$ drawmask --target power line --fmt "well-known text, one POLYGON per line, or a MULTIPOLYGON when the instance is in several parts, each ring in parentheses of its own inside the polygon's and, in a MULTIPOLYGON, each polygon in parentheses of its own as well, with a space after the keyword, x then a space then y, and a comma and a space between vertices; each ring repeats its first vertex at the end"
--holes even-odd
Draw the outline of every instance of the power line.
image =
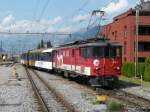
POLYGON ((33 14, 33 19, 37 20, 36 19, 37 13, 39 6, 39 4, 40 0, 36 0, 35 8, 33 14))
POLYGON ((43 8, 39 17, 37 21, 40 21, 48 5, 50 0, 47 0, 43 8))
POLYGON ((26 33, 22 32, 0 32, 0 34, 13 35, 70 35, 70 33, 63 33, 59 32, 51 33, 45 32, 41 33, 43 32, 40 33, 36 32, 38 33, 30 32, 24 32, 26 33))
MULTIPOLYGON (((76 14, 77 13, 83 10, 84 10, 84 8, 88 5, 89 1, 90 0, 87 0, 78 8, 69 16, 64 17, 64 20, 69 20, 71 18, 72 19, 76 14)), ((65 23, 68 24, 68 23, 69 22, 65 23)))

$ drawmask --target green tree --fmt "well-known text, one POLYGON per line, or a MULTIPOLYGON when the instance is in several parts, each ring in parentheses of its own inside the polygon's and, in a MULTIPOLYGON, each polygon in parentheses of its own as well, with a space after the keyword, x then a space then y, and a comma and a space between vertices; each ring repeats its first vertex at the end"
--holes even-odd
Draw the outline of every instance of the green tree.
POLYGON ((149 81, 150 81, 150 57, 146 59, 145 64, 145 69, 144 76, 144 80, 149 81))
POLYGON ((41 47, 40 43, 38 43, 37 48, 38 49, 42 48, 41 47))
POLYGON ((51 41, 48 41, 47 44, 47 48, 51 48, 52 46, 51 41))
POLYGON ((44 40, 42 38, 40 46, 42 48, 44 48, 44 40))

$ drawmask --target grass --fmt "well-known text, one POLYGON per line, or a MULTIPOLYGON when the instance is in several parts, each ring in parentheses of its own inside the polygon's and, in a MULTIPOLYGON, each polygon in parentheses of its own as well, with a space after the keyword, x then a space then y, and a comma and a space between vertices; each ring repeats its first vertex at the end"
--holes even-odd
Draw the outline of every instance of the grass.
POLYGON ((111 102, 109 106, 108 105, 108 109, 107 112, 123 112, 124 110, 124 105, 121 103, 113 101, 114 102, 111 102))
MULTIPOLYGON (((126 76, 121 75, 119 79, 125 81, 127 81, 132 83, 139 84, 140 86, 141 82, 141 79, 132 77, 133 78, 124 77, 126 76)), ((145 87, 150 87, 150 82, 144 81, 142 81, 142 85, 145 87)))

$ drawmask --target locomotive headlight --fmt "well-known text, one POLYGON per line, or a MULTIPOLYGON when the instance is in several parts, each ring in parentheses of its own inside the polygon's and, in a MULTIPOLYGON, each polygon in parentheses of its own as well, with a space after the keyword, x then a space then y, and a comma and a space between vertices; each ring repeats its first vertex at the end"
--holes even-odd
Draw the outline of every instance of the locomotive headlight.
POLYGON ((98 67, 100 63, 100 61, 96 59, 93 61, 93 65, 96 67, 98 67))
POLYGON ((115 68, 118 70, 120 70, 120 67, 115 68))

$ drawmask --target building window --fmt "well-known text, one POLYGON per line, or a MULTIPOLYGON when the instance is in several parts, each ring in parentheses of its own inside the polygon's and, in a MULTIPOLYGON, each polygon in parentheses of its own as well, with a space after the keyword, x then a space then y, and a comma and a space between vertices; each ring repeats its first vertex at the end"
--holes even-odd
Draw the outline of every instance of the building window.
POLYGON ((115 32, 112 32, 112 35, 116 41, 117 37, 117 31, 113 31, 115 32))
POLYGON ((127 26, 124 26, 124 38, 127 38, 127 26))
POLYGON ((117 40, 117 31, 115 31, 114 37, 115 35, 115 40, 117 40))
POLYGON ((150 35, 150 25, 142 25, 140 26, 139 27, 139 35, 150 35))
POLYGON ((112 36, 114 36, 114 32, 112 32, 112 36))
POLYGON ((150 42, 139 42, 138 45, 139 43, 138 47, 138 51, 142 51, 149 52, 150 50, 150 42))
POLYGON ((145 58, 144 57, 142 58, 138 58, 138 62, 145 62, 145 58))
POLYGON ((126 54, 127 50, 127 43, 128 42, 124 41, 124 54, 126 54))

